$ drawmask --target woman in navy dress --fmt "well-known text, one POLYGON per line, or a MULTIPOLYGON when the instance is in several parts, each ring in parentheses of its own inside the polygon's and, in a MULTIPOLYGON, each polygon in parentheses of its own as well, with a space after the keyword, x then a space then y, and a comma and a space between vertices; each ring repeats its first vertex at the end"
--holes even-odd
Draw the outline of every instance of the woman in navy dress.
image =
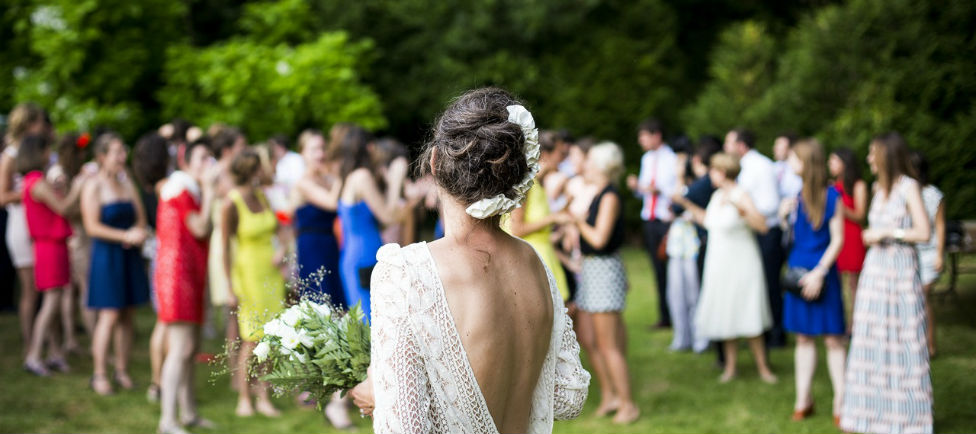
POLYGON ((125 171, 127 150, 119 135, 105 132, 96 140, 94 149, 99 166, 99 173, 84 186, 81 201, 84 228, 93 241, 91 259, 88 306, 98 312, 92 343, 94 371, 90 386, 100 395, 112 394, 112 386, 107 374, 109 344, 114 334, 119 332, 121 339, 115 339, 115 382, 125 390, 133 387, 127 368, 133 338, 133 308, 149 301, 148 278, 140 250, 148 234, 146 217, 137 189, 125 171))
POLYGON ((300 280, 300 296, 304 299, 311 299, 318 302, 327 301, 337 308, 345 310, 346 306, 345 298, 339 273, 339 247, 334 232, 334 226, 337 215, 338 196, 342 186, 341 179, 336 177, 326 156, 325 141, 323 135, 318 130, 306 130, 298 137, 299 150, 308 169, 296 184, 293 190, 293 199, 297 206, 294 215, 294 225, 296 233, 298 272, 300 280))
POLYGON ((801 279, 802 295, 786 292, 784 300, 784 328, 797 335, 795 354, 796 384, 796 398, 792 420, 800 421, 813 414, 811 386, 817 362, 815 337, 823 335, 827 352, 827 364, 834 391, 833 407, 834 423, 837 424, 843 392, 844 370, 846 357, 844 313, 840 279, 835 263, 843 245, 844 223, 843 214, 838 212, 842 203, 838 191, 828 184, 825 153, 821 145, 813 139, 795 143, 790 151, 788 161, 792 169, 802 178, 803 188, 798 198, 786 199, 779 215, 792 221, 793 243, 789 253, 788 266, 810 270, 801 279))

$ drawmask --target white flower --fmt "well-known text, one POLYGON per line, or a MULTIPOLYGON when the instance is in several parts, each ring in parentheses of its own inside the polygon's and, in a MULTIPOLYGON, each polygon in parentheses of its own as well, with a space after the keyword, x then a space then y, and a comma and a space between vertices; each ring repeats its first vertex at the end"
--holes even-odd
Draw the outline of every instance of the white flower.
POLYGON ((293 330, 285 328, 286 332, 280 336, 282 346, 290 350, 294 350, 301 342, 301 339, 298 333, 293 330))
POLYGON ((331 309, 328 305, 324 304, 312 303, 311 305, 313 310, 320 315, 321 318, 327 320, 331 318, 332 313, 331 309))
POLYGON ((284 312, 279 318, 284 325, 291 327, 295 327, 298 323, 301 318, 301 312, 297 306, 293 306, 284 312))
POLYGON ((311 349, 314 345, 314 341, 312 337, 304 330, 300 330, 297 334, 298 339, 301 344, 306 347, 311 349))
POLYGON ((290 358, 291 358, 298 361, 298 362, 303 364, 306 363, 306 358, 302 353, 295 351, 290 354, 290 358))
POLYGON ((519 125, 525 138, 523 148, 526 158, 526 162, 529 170, 521 181, 513 187, 516 192, 516 198, 509 198, 503 194, 499 194, 493 197, 480 200, 468 206, 465 211, 474 218, 482 219, 506 213, 520 206, 526 194, 531 187, 540 168, 538 163, 541 154, 541 150, 538 138, 538 131, 531 113, 521 105, 512 105, 505 107, 509 113, 508 121, 519 125))
POLYGON ((287 328, 279 319, 274 319, 264 324, 263 329, 264 334, 270 336, 282 336, 283 330, 287 328))
POLYGON ((259 361, 263 362, 268 356, 270 352, 271 348, 268 342, 262 341, 254 348, 253 353, 259 361))

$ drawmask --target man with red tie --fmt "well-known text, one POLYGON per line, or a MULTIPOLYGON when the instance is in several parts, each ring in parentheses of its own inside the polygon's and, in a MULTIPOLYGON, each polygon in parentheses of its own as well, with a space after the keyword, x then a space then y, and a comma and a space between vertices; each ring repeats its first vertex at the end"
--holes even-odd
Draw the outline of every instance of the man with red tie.
POLYGON ((675 153, 663 140, 663 128, 657 119, 647 119, 639 124, 637 139, 644 153, 641 159, 641 168, 638 176, 630 175, 627 180, 628 187, 644 200, 640 215, 643 223, 644 242, 654 268, 658 299, 659 320, 655 325, 658 329, 671 327, 670 315, 666 302, 667 274, 667 256, 658 254, 673 217, 670 205, 677 183, 677 159, 675 153))

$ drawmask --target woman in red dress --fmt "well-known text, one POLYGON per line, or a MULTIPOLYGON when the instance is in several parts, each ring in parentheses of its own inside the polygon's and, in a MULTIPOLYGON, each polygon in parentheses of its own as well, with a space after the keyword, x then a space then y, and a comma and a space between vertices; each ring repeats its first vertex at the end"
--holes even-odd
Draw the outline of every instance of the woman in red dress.
POLYGON ((157 264, 154 276, 158 302, 158 319, 166 324, 166 346, 168 350, 162 367, 161 382, 161 416, 158 429, 160 433, 184 432, 181 427, 212 427, 213 423, 198 416, 193 393, 193 357, 198 347, 200 326, 203 322, 207 269, 207 253, 214 180, 213 170, 207 170, 211 154, 207 141, 197 140, 186 150, 189 160, 186 170, 173 172, 161 187, 157 215, 158 241, 157 264), (180 406, 181 421, 177 421, 177 400, 180 406))
POLYGON ((860 167, 854 153, 848 148, 838 148, 829 156, 828 165, 830 175, 835 179, 834 186, 841 195, 843 206, 838 210, 844 215, 844 242, 836 264, 838 271, 844 275, 848 276, 852 305, 866 251, 862 237, 862 226, 865 222, 868 198, 867 184, 861 179, 860 167))

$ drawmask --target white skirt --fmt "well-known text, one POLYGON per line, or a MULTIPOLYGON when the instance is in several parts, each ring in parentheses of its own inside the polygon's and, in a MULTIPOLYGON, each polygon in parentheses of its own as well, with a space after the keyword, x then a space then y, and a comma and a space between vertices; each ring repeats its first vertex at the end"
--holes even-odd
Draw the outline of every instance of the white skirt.
POLYGON ((7 247, 10 254, 11 260, 15 268, 24 268, 33 267, 35 261, 32 242, 30 236, 27 224, 25 210, 21 204, 8 204, 6 208, 8 215, 5 235, 7 247))

